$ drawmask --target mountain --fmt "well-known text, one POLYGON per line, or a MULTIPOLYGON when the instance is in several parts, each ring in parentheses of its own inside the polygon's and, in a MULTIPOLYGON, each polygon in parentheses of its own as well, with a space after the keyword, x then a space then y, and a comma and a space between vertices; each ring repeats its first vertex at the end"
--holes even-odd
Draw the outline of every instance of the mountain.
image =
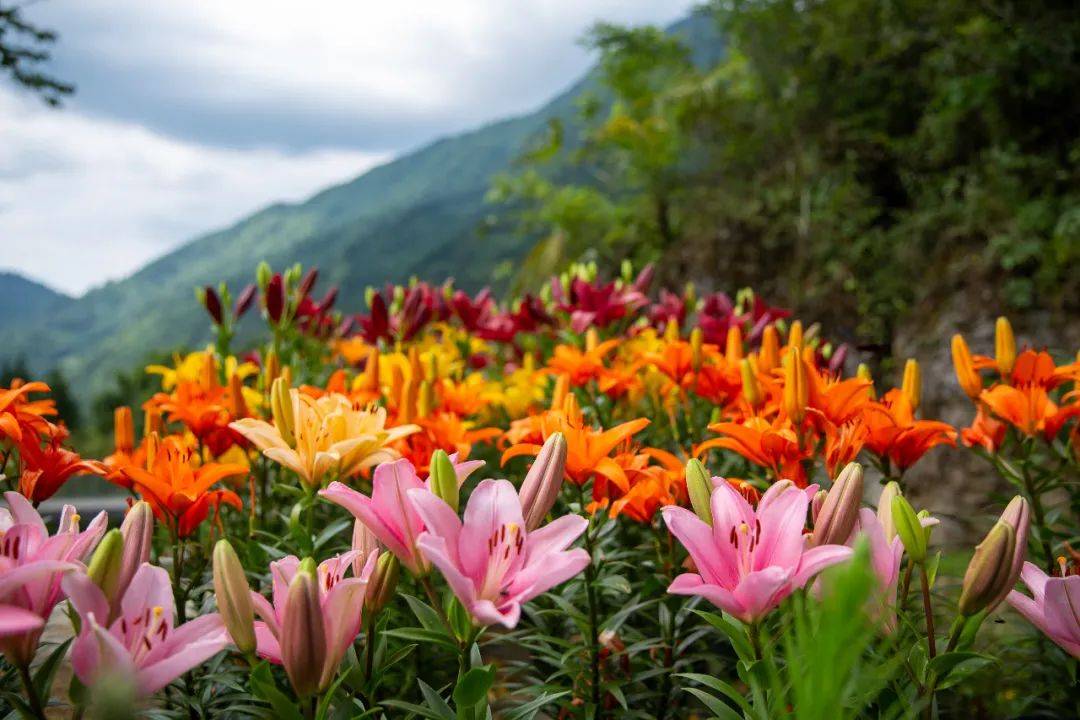
MULTIPOLYGON (((208 320, 192 296, 194 287, 224 281, 235 289, 251 280, 256 264, 264 259, 277 269, 295 262, 320 268, 324 284, 339 283, 344 290, 341 302, 348 308, 360 307, 364 286, 416 277, 439 280, 452 275, 460 286, 472 290, 492 281, 495 270, 524 256, 528 242, 489 226, 484 198, 493 176, 512 169, 515 160, 553 119, 574 128, 577 100, 586 92, 599 89, 595 70, 535 112, 485 126, 480 129, 437 141, 296 204, 274 204, 229 227, 195 239, 122 280, 109 283, 72 302, 56 305, 46 322, 12 322, 0 327, 0 358, 24 356, 36 373, 59 367, 85 402, 109 387, 116 371, 130 369, 152 352, 192 346, 209 340, 208 320)), ((685 37, 701 56, 715 56, 720 43, 709 18, 694 14, 669 28, 685 37)), ((6 303, 0 302, 0 315, 8 315, 6 303)))
POLYGON ((13 272, 0 272, 0 331, 6 328, 23 327, 38 322, 49 313, 56 312, 73 301, 71 297, 53 290, 44 285, 13 272))

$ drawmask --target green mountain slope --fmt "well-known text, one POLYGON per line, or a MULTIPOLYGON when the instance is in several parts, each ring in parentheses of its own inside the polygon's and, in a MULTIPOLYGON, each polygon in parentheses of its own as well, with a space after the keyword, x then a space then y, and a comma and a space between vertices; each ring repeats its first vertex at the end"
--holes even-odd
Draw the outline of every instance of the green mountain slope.
POLYGON ((23 327, 39 321, 51 313, 55 312, 72 301, 71 297, 55 291, 44 285, 12 272, 0 272, 0 331, 6 328, 23 327))
MULTIPOLYGON (((105 285, 51 312, 48 322, 0 325, 0 358, 23 355, 37 373, 59 366, 85 402, 106 388, 116 370, 130 368, 152 352, 190 346, 209 339, 208 322, 193 298, 193 287, 223 280, 236 287, 251 280, 256 263, 265 259, 277 268, 295 262, 321 268, 325 281, 340 283, 348 293, 341 300, 346 307, 357 308, 365 285, 404 280, 413 275, 433 279, 454 276, 460 286, 475 289, 490 281, 498 264, 523 256, 526 241, 495 232, 480 232, 488 211, 483 199, 493 176, 509 169, 531 140, 555 117, 573 128, 576 99, 596 84, 592 73, 532 114, 495 123, 465 134, 440 140, 372 170, 347 183, 327 189, 298 204, 273 204, 229 228, 197 238, 125 279, 105 285)), ((709 19, 691 16, 672 27, 698 47, 718 47, 709 19)))

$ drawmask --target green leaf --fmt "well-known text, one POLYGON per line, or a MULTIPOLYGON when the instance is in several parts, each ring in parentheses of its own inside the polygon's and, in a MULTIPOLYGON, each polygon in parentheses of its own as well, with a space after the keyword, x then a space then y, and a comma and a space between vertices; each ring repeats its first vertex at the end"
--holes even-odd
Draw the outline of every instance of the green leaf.
POLYGON ((418 684, 429 708, 443 718, 450 720, 456 717, 454 712, 440 695, 424 681, 418 679, 418 684))
POLYGON ((551 703, 560 698, 570 694, 570 691, 562 691, 564 692, 546 694, 515 708, 506 714, 505 720, 530 720, 543 707, 551 703))
POLYGON ((33 676, 33 682, 40 698, 49 698, 56 673, 73 639, 69 638, 68 640, 56 646, 45 661, 41 664, 33 676))
POLYGON ((438 644, 457 652, 458 646, 456 642, 444 631, 440 632, 419 628, 396 628, 383 631, 383 635, 418 642, 425 642, 438 644))
POLYGON ((745 631, 726 618, 711 612, 694 610, 693 612, 704 619, 709 624, 726 635, 740 659, 748 663, 753 661, 753 652, 748 638, 745 631))
POLYGON ((936 657, 928 663, 927 670, 938 678, 936 685, 937 689, 945 689, 961 682, 988 665, 995 662, 994 658, 976 653, 968 652, 950 652, 936 657))
POLYGON ((737 690, 734 686, 727 682, 711 676, 697 673, 678 673, 675 677, 682 677, 704 685, 721 693, 732 701, 747 715, 753 715, 753 710, 741 692, 737 690))
POLYGON ((407 594, 402 593, 403 596, 413 613, 424 628, 445 633, 446 627, 436 610, 419 599, 407 594))
POLYGON ((263 661, 251 671, 250 679, 252 690, 257 696, 269 703, 280 720, 303 720, 295 701, 280 690, 275 683, 268 663, 263 661))
POLYGON ((720 700, 709 694, 696 688, 685 688, 685 691, 697 697, 714 715, 722 720, 742 720, 742 717, 729 706, 720 700))
POLYGON ((486 701, 487 694, 494 680, 495 674, 494 669, 489 667, 478 667, 470 670, 460 677, 453 691, 453 699, 458 708, 469 708, 474 707, 486 701))

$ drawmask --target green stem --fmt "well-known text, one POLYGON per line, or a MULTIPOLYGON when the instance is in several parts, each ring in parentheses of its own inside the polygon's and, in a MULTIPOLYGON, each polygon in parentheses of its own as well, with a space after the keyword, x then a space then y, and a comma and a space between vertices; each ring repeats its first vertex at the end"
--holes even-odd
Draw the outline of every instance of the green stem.
MULTIPOLYGON (((585 548, 590 557, 590 563, 586 566, 585 573, 586 593, 589 629, 590 675, 590 685, 591 701, 594 707, 593 716, 594 720, 600 720, 603 716, 603 710, 601 705, 598 605, 594 587, 597 574, 595 563, 592 529, 592 523, 590 519, 584 537, 585 548)), ((586 504, 583 485, 578 483, 577 487, 580 509, 584 513, 586 504)))
POLYGON ((920 576, 924 611, 927 631, 929 658, 932 659, 936 656, 936 643, 934 623, 928 574, 924 564, 920 564, 920 576))
POLYGON ((1046 523, 1044 509, 1041 500, 1041 496, 1035 489, 1028 465, 1030 450, 1021 463, 1023 479, 1026 491, 1031 500, 1033 517, 1039 532, 1041 547, 1045 560, 1047 572, 1052 575, 1054 569, 1054 559, 1051 545, 1049 541, 1049 529, 1046 523))
POLYGON ((23 663, 18 665, 18 669, 21 680, 25 690, 29 706, 35 717, 41 720, 47 720, 42 703, 30 673, 28 663, 23 663))

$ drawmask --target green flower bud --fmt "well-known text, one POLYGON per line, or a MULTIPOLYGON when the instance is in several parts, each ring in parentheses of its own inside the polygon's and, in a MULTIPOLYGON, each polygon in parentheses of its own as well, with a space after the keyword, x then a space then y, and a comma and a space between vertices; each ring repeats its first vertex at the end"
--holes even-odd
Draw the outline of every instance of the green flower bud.
POLYGON ((217 604, 223 621, 230 636, 240 652, 247 655, 255 651, 256 645, 254 625, 254 613, 249 584, 237 554, 228 540, 222 539, 217 542, 213 551, 213 583, 217 604))
POLYGON ((900 494, 891 499, 892 520, 895 525, 896 534, 900 537, 906 551, 912 560, 920 563, 925 561, 927 552, 927 533, 923 528, 916 513, 908 501, 900 494))
POLYGON ((711 498, 713 487, 708 471, 700 460, 695 458, 688 461, 686 468, 686 481, 688 492, 693 510, 707 524, 712 525, 711 498))
POLYGON ((1011 579, 1012 562, 1016 541, 1016 533, 1014 528, 1006 522, 998 521, 984 539, 976 548, 964 576, 961 594, 958 605, 960 613, 965 616, 974 615, 984 610, 992 610, 991 603, 994 599, 1001 597, 1011 579))
POLYGON ((439 449, 432 454, 430 462, 429 488, 437 496, 446 502, 456 513, 459 505, 459 493, 457 476, 453 464, 444 450, 439 449))

